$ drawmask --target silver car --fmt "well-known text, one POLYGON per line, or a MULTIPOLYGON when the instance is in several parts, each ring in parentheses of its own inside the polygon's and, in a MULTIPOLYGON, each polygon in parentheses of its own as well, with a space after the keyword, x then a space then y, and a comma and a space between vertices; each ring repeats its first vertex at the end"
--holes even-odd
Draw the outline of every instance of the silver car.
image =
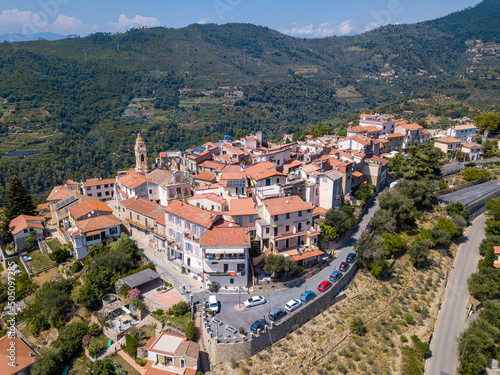
POLYGON ((298 299, 292 299, 285 305, 285 309, 290 312, 293 311, 298 308, 302 305, 302 302, 298 299))
POLYGON ((266 303, 266 301, 264 297, 262 296, 254 296, 244 301, 244 306, 247 308, 259 305, 266 303))

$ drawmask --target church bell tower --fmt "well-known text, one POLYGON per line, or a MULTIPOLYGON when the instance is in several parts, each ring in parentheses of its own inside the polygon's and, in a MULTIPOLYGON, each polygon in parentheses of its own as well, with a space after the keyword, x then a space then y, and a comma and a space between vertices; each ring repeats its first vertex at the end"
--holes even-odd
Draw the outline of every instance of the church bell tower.
POLYGON ((135 169, 137 173, 144 173, 144 174, 148 172, 147 153, 147 152, 144 140, 139 132, 138 134, 135 145, 135 149, 136 165, 135 169))

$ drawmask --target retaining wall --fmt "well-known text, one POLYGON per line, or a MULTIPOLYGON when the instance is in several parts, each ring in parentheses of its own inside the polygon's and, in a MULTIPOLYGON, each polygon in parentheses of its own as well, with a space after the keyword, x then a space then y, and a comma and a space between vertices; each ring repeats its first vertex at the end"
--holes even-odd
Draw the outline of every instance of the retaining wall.
POLYGON ((202 324, 201 331, 203 344, 210 357, 210 362, 215 364, 229 361, 233 358, 236 360, 242 360, 252 356, 272 345, 335 303, 345 298, 345 294, 338 295, 349 283, 354 276, 357 270, 356 262, 337 283, 324 293, 318 292, 316 298, 307 303, 297 310, 288 314, 275 325, 272 321, 270 327, 266 327, 264 331, 256 335, 251 332, 243 337, 217 337, 208 324, 209 317, 206 311, 202 311, 202 324))

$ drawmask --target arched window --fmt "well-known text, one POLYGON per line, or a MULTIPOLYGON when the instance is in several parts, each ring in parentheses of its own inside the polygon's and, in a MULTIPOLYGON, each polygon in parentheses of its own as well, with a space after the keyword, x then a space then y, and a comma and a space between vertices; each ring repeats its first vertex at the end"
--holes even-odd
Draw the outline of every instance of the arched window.
POLYGON ((144 162, 144 154, 141 154, 141 162, 144 162))

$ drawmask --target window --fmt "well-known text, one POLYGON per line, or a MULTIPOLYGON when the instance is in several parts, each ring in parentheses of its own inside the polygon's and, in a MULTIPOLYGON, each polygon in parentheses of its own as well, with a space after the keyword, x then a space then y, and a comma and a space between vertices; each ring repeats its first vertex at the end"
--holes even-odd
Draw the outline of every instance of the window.
POLYGON ((139 220, 139 215, 136 215, 136 219, 139 220))
POLYGON ((250 215, 249 218, 249 222, 252 223, 254 222, 254 218, 253 215, 250 215))
POLYGON ((278 221, 279 219, 279 215, 275 215, 274 218, 275 221, 278 221))
POLYGON ((104 188, 108 188, 108 184, 106 184, 105 183, 104 188))
POLYGON ((113 183, 109 185, 112 187, 114 187, 114 183, 113 183))
POLYGON ((230 278, 230 284, 234 284, 234 278, 230 278))
POLYGON ((97 185, 96 188, 99 189, 101 188, 101 185, 97 185))
POLYGON ((93 240, 99 240, 100 238, 100 234, 95 234, 97 235, 93 235, 93 240))
POLYGON ((152 194, 152 189, 149 189, 149 194, 152 194))
POLYGON ((307 225, 310 225, 310 221, 307 221, 307 225))
POLYGON ((302 229, 302 223, 298 223, 298 231, 301 231, 302 229))
POLYGON ((86 236, 86 240, 87 242, 91 242, 93 240, 93 236, 86 236))
POLYGON ((181 234, 178 232, 176 232, 176 242, 180 244, 181 242, 181 234))
POLYGON ((109 196, 109 191, 106 191, 105 194, 107 196, 109 196))
POLYGON ((266 234, 269 234, 270 232, 270 228, 266 228, 266 234))
POLYGON ((113 227, 109 229, 110 236, 111 235, 117 234, 118 230, 117 227, 113 227))
POLYGON ((181 218, 177 217, 176 217, 175 221, 176 219, 176 225, 180 226, 181 224, 181 218))
POLYGON ((214 210, 214 205, 211 205, 211 210, 214 210))
POLYGON ((172 214, 168 214, 168 221, 172 223, 174 222, 174 219, 172 214))
POLYGON ((286 213, 286 219, 290 219, 290 213, 286 213))
POLYGON ((90 187, 86 187, 86 190, 89 191, 92 189, 90 187))
POLYGON ((185 228, 189 230, 190 228, 190 223, 187 221, 185 221, 185 228))
POLYGON ((274 228, 274 236, 277 236, 278 234, 278 228, 274 228))
POLYGON ((290 225, 286 225, 286 227, 285 231, 288 232, 289 232, 290 227, 288 226, 290 225))
POLYGON ((148 218, 145 218, 145 224, 146 228, 148 224, 147 219, 148 218))
POLYGON ((24 233, 28 233, 28 229, 24 229, 24 233))
POLYGON ((302 211, 299 211, 298 214, 299 217, 302 217, 303 216, 302 211))
POLYGON ((276 183, 279 184, 280 184, 280 177, 277 177, 276 179, 276 183))
POLYGON ((88 196, 92 196, 91 192, 90 194, 89 192, 88 196))
POLYGON ((176 193, 177 195, 181 195, 182 193, 181 188, 179 187, 176 188, 176 193))
POLYGON ((200 203, 198 201, 196 204, 197 207, 200 207, 200 203))
POLYGON ((99 191, 97 194, 98 197, 101 197, 102 195, 101 191, 100 193, 99 191))
POLYGON ((192 245, 190 243, 186 242, 186 251, 187 251, 191 253, 193 252, 192 245))
POLYGON ((201 255, 199 253, 199 248, 198 246, 194 246, 194 252, 196 256, 197 256, 201 255))

